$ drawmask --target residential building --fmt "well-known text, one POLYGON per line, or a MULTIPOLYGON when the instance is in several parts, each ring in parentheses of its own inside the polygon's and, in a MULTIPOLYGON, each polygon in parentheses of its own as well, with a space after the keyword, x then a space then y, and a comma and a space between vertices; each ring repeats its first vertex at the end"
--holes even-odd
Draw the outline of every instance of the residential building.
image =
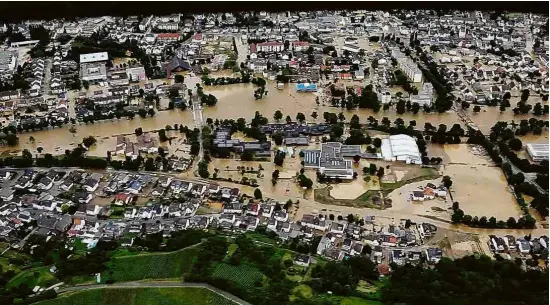
POLYGON ((425 104, 427 107, 431 106, 433 101, 434 101, 434 91, 433 86, 430 82, 425 82, 422 86, 421 90, 419 91, 417 95, 412 95, 410 99, 411 103, 418 103, 422 108, 425 104))
POLYGON ((280 52, 284 50, 284 44, 280 42, 263 42, 265 43, 260 43, 256 44, 256 50, 262 52, 280 52))
POLYGON ((404 54, 397 48, 391 48, 391 56, 396 59, 398 64, 398 68, 409 78, 411 82, 416 83, 422 82, 422 73, 415 62, 412 61, 409 57, 404 54))

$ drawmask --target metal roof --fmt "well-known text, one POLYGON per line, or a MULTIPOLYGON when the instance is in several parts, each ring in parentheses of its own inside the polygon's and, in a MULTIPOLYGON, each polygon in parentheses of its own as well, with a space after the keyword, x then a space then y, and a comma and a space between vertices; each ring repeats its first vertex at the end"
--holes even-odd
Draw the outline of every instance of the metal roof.
POLYGON ((96 53, 80 54, 80 63, 87 63, 101 61, 107 61, 108 59, 108 53, 106 52, 100 52, 96 53))

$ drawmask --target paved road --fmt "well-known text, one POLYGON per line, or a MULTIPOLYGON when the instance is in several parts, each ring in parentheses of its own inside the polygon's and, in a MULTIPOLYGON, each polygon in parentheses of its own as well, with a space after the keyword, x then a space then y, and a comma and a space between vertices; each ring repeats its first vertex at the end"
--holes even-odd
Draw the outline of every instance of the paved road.
POLYGON ((97 289, 110 289, 133 288, 200 288, 207 289, 224 297, 238 304, 243 305, 253 305, 229 293, 212 286, 208 284, 202 283, 194 283, 172 282, 127 282, 125 283, 120 283, 109 285, 84 285, 69 287, 62 288, 57 291, 59 294, 61 293, 79 291, 97 289))

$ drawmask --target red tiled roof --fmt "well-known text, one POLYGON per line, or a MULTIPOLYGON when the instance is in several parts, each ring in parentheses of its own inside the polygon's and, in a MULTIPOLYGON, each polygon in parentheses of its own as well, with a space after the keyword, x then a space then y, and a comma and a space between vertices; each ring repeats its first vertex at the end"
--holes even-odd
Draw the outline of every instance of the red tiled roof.
POLYGON ((309 42, 305 41, 297 41, 292 44, 294 45, 305 46, 309 45, 309 42))
POLYGON ((119 200, 123 201, 127 199, 129 196, 129 194, 124 193, 120 193, 115 196, 115 200, 119 200))
POLYGON ((388 275, 390 272, 390 267, 386 264, 379 264, 377 270, 378 268, 378 273, 382 275, 388 275))
POLYGON ((195 40, 202 40, 202 33, 201 33, 194 35, 193 38, 195 40))
POLYGON ((256 53, 257 51, 257 49, 256 44, 251 44, 250 47, 250 52, 252 53, 256 53))

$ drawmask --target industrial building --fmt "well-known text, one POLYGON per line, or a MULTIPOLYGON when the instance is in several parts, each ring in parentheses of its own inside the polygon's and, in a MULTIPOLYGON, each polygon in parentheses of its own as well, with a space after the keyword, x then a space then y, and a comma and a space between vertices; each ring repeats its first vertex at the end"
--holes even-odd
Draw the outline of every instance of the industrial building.
POLYGON ((526 148, 528 153, 533 161, 538 162, 545 160, 549 160, 549 144, 526 144, 526 148))
POLYGON ((80 54, 80 71, 82 81, 94 82, 98 82, 107 80, 107 70, 105 64, 108 59, 108 52, 97 52, 99 53, 80 54))
POLYGON ((352 157, 356 155, 362 156, 360 145, 344 145, 338 142, 329 142, 327 143, 323 143, 320 150, 304 150, 304 168, 315 168, 322 174, 329 178, 352 179, 354 173, 351 160, 345 160, 344 157, 352 157))
POLYGON ((401 134, 396 135, 392 135, 388 138, 382 140, 381 148, 383 159, 386 161, 402 161, 408 164, 422 164, 421 154, 415 140, 411 137, 407 135, 401 134))

